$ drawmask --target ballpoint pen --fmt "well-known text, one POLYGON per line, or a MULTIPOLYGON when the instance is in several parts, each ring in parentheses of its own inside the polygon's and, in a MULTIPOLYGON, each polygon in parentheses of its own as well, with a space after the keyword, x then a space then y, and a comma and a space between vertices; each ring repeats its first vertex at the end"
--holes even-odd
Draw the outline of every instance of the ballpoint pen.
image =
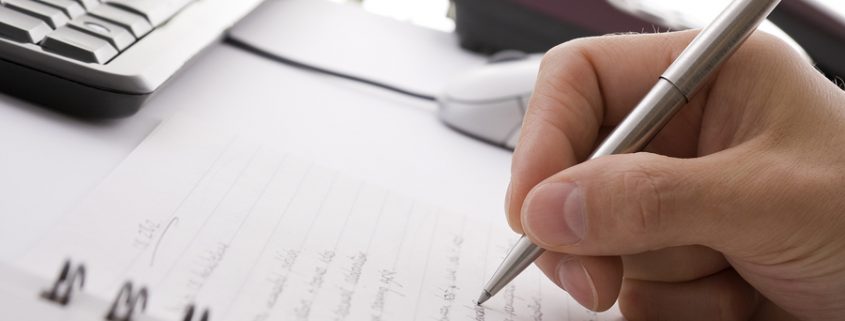
MULTIPOLYGON (((780 0, 735 0, 712 22, 696 36, 688 46, 658 79, 655 85, 630 113, 590 156, 589 160, 613 154, 630 153, 642 150, 684 104, 685 105, 701 86, 724 61, 728 59, 780 2, 780 0)), ((477 302, 479 305, 488 300, 503 288, 542 254, 544 250, 530 241, 524 234, 514 246, 486 285, 477 302)))

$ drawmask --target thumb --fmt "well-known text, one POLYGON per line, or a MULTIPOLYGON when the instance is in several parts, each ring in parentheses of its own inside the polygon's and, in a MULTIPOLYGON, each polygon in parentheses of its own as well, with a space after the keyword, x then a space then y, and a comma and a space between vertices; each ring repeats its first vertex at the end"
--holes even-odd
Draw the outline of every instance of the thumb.
POLYGON ((675 246, 699 244, 711 247, 730 236, 738 227, 729 225, 723 217, 735 197, 726 187, 725 179, 731 177, 716 156, 692 159, 679 159, 645 153, 622 155, 613 155, 586 162, 563 171, 537 185, 527 196, 521 214, 522 223, 529 238, 542 247, 553 251, 579 255, 626 255, 675 246))

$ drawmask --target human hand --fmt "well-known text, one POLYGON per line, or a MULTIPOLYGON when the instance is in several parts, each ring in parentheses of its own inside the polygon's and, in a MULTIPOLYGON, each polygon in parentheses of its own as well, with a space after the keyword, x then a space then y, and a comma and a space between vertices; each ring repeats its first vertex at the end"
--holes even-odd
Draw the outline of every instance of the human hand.
POLYGON ((598 311, 608 309, 618 297, 621 310, 628 320, 842 320, 845 316, 845 102, 845 94, 785 44, 771 36, 755 33, 654 139, 643 153, 609 156, 579 164, 630 111, 696 34, 690 31, 664 34, 611 36, 577 40, 559 46, 546 54, 514 156, 506 207, 511 226, 548 251, 536 262, 548 277, 570 293, 583 306, 598 311))

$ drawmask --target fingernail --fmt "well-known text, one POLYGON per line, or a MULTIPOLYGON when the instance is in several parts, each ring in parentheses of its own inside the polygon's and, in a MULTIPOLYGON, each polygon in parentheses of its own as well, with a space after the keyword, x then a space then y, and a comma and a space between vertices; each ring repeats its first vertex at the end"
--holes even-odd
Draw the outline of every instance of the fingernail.
POLYGON ((565 257, 559 261, 557 268, 557 273, 560 285, 567 292, 577 301, 583 306, 594 311, 597 309, 597 291, 589 274, 586 269, 577 258, 571 257, 565 257))
POLYGON ((528 231, 541 242, 551 246, 560 246, 577 244, 585 237, 587 225, 583 194, 575 183, 549 183, 539 187, 531 195, 525 208, 524 221, 528 231))

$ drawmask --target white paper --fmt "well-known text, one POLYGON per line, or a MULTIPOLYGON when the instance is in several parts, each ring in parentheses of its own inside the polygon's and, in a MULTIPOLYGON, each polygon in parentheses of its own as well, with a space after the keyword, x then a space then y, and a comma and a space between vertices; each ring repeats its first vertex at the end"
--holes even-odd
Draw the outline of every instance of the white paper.
MULTIPOLYGON (((445 86, 457 75, 486 64, 487 57, 460 48, 458 36, 453 33, 432 30, 393 19, 372 14, 355 5, 309 0, 267 1, 231 30, 228 36, 270 53, 334 71, 374 80, 429 95, 441 94, 445 86)), ((409 7, 406 2, 400 6, 409 7)))
POLYGON ((0 94, 0 193, 0 261, 8 261, 18 256, 34 242, 38 236, 48 231, 58 218, 91 190, 139 144, 159 123, 159 118, 142 116, 134 118, 130 121, 84 121, 59 114, 24 101, 0 94))
POLYGON ((473 302, 516 237, 498 220, 478 220, 475 216, 446 212, 345 174, 321 167, 301 158, 277 152, 231 133, 180 120, 171 120, 162 125, 121 164, 80 206, 15 264, 50 279, 64 258, 84 262, 89 270, 86 291, 110 300, 125 280, 146 285, 152 293, 147 312, 165 319, 178 320, 188 303, 211 308, 212 320, 617 320, 618 312, 598 315, 586 311, 532 267, 482 308, 473 302))

